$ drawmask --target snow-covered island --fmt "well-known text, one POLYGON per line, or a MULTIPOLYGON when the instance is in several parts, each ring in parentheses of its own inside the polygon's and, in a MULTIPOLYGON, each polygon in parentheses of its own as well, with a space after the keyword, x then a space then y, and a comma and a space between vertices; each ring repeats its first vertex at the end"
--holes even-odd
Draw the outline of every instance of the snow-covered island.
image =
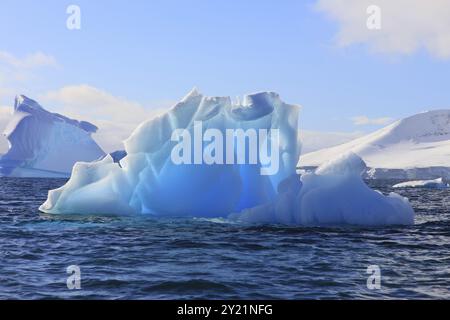
POLYGON ((50 113, 35 101, 23 95, 18 95, 15 100, 14 113, 4 132, 9 144, 9 151, 0 158, 0 176, 21 177, 69 177, 73 166, 78 161, 92 161, 104 157, 105 153, 92 138, 91 134, 97 131, 97 127, 89 122, 75 120, 56 113, 50 113))
POLYGON ((384 195, 369 188, 360 177, 366 166, 364 161, 354 153, 345 153, 322 165, 316 172, 300 176, 295 173, 300 151, 298 137, 298 120, 299 108, 295 105, 284 103, 275 92, 263 92, 245 96, 242 102, 233 103, 229 97, 207 97, 194 90, 166 113, 140 124, 125 142, 124 156, 117 164, 109 154, 101 161, 76 163, 69 181, 62 187, 49 192, 47 201, 41 205, 40 211, 51 214, 114 214, 118 215, 149 214, 160 217, 183 217, 224 218, 251 223, 275 223, 312 226, 333 225, 408 225, 414 223, 414 212, 407 199, 394 193, 384 195), (248 143, 243 150, 232 143, 238 143, 233 139, 227 140, 230 131, 235 132, 260 132, 248 136, 248 143), (258 141, 257 155, 251 153, 251 141, 258 141), (267 174, 265 163, 277 169, 267 174), (180 152, 180 139, 187 147, 180 152), (276 160, 276 164, 263 161, 268 159, 276 160), (272 151, 269 157, 266 148, 272 151), (195 140, 191 146, 191 136, 195 140))
POLYGON ((316 168, 330 159, 350 151, 361 157, 366 163, 368 167, 365 173, 365 178, 380 179, 427 180, 441 178, 450 179, 450 110, 435 110, 414 115, 391 124, 373 133, 343 144, 306 154, 301 157, 298 164, 299 168, 316 168))

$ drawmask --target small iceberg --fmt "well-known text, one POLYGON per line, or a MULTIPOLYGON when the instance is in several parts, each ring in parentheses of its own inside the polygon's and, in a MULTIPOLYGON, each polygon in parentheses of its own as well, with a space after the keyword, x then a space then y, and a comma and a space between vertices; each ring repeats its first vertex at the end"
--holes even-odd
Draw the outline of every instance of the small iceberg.
POLYGON ((410 181, 397 184, 392 187, 394 188, 420 188, 439 189, 443 189, 450 188, 450 184, 444 182, 442 177, 437 179, 431 180, 422 180, 410 181))
POLYGON ((305 174, 301 176, 294 175, 282 182, 279 186, 276 201, 257 207, 248 209, 236 214, 229 215, 231 219, 252 223, 279 223, 289 225, 320 226, 339 225, 371 226, 394 225, 410 225, 414 223, 414 211, 407 199, 395 193, 385 196, 381 192, 373 190, 366 185, 361 176, 366 169, 366 165, 362 159, 354 153, 350 152, 328 162, 319 167, 315 172, 305 174))

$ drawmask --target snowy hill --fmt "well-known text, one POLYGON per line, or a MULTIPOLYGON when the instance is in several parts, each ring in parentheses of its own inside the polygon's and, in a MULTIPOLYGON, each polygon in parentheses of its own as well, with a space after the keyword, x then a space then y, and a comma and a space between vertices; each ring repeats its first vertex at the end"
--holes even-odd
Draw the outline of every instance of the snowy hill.
POLYGON ((91 137, 91 133, 96 132, 97 127, 89 122, 73 120, 57 113, 51 113, 47 111, 35 101, 21 95, 16 97, 13 115, 4 132, 9 144, 9 151, 0 158, 0 176, 37 177, 64 177, 69 176, 75 161, 91 161, 104 156, 104 152, 91 137))
POLYGON ((442 177, 450 177, 450 110, 435 110, 418 114, 398 121, 375 132, 344 144, 310 153, 300 156, 299 167, 316 167, 328 160, 346 152, 352 151, 362 157, 371 169, 367 173, 369 177, 378 178, 409 178, 428 179, 442 177))

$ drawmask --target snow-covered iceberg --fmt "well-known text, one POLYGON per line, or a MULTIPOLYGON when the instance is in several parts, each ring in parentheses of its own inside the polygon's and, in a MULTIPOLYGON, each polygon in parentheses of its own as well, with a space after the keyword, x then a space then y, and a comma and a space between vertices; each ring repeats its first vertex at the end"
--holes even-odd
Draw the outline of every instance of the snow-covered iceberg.
POLYGON ((16 96, 13 115, 4 132, 9 144, 9 151, 0 158, 0 176, 29 177, 68 177, 74 164, 78 161, 91 161, 102 158, 105 154, 92 138, 91 134, 97 131, 97 127, 89 122, 73 120, 57 113, 51 113, 46 110, 35 101, 24 96, 16 96))
POLYGON ((449 184, 444 182, 442 177, 437 179, 431 180, 421 180, 409 181, 397 184, 392 187, 395 188, 420 188, 439 189, 445 189, 450 187, 450 185, 449 184))
POLYGON ((165 114, 145 122, 139 126, 125 143, 126 156, 116 164, 110 154, 100 161, 88 163, 80 162, 75 165, 70 180, 60 188, 49 192, 48 199, 39 209, 44 212, 55 214, 151 214, 158 216, 220 217, 249 222, 296 224, 312 225, 333 224, 380 225, 385 224, 412 224, 414 213, 407 200, 395 194, 385 196, 368 188, 359 175, 366 165, 360 158, 351 154, 322 167, 314 174, 307 174, 299 178, 296 174, 296 166, 300 152, 298 137, 298 106, 283 103, 277 93, 265 92, 245 96, 243 102, 233 102, 227 97, 206 97, 194 90, 165 114), (228 153, 222 154, 216 144, 218 137, 228 137, 229 130, 257 130, 267 134, 259 135, 257 155, 252 163, 249 144, 245 144, 243 150, 235 145, 229 149, 227 138, 218 145, 228 153), (174 161, 173 155, 178 145, 174 137, 203 135, 203 145, 191 144, 180 155, 194 158, 194 164, 174 161), (279 159, 275 170, 267 170, 267 149, 271 150, 271 159, 279 159), (220 164, 223 159, 244 159, 249 161, 220 164), (208 129, 214 130, 215 138, 206 138, 208 129), (218 151, 221 156, 221 161, 211 163, 212 158, 217 159, 218 151))

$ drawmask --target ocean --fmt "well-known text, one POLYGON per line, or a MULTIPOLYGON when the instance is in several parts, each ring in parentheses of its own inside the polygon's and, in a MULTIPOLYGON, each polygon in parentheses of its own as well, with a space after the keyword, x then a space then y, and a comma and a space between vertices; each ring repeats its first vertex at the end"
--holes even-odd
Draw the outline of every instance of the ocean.
MULTIPOLYGON (((405 189, 396 191, 409 198, 416 212, 416 225, 407 227, 400 226, 369 228, 343 227, 310 228, 269 225, 242 225, 219 219, 157 219, 147 216, 130 217, 56 216, 40 214, 37 207, 45 201, 49 189, 57 188, 65 183, 65 179, 30 179, 0 178, 0 299, 414 299, 450 299, 450 190, 405 189), (74 275, 67 272, 69 265, 79 270, 79 289, 67 285, 74 275), (371 278, 374 265, 379 271, 379 286, 374 287, 366 284, 371 278)), ((386 193, 391 191, 392 181, 368 181, 371 186, 386 193)))

